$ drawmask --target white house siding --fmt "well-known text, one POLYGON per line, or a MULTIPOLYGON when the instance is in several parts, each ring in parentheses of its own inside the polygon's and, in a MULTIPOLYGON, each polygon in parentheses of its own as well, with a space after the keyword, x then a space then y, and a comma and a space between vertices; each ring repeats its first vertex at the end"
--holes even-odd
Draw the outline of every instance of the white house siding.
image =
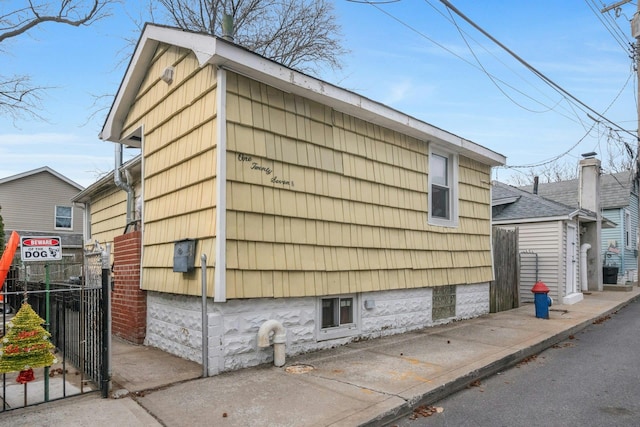
MULTIPOLYGON (((257 347, 257 331, 265 321, 272 319, 280 321, 286 329, 286 353, 288 357, 310 351, 325 349, 344 344, 356 339, 373 338, 402 333, 452 321, 475 317, 489 312, 489 283, 456 286, 456 314, 453 318, 432 322, 432 288, 367 292, 358 295, 359 319, 359 329, 356 336, 323 341, 316 340, 318 299, 314 297, 231 300, 225 303, 208 303, 208 367, 210 375, 271 362, 273 358, 272 347, 263 349, 257 347), (363 303, 367 300, 373 301, 372 307, 366 309, 363 303)), ((190 360, 202 363, 202 328, 201 299, 197 297, 148 291, 148 307, 146 344, 190 360)))
POLYGON ((536 282, 535 261, 535 255, 537 255, 538 263, 538 280, 544 282, 550 290, 549 294, 556 302, 563 296, 566 273, 564 250, 566 243, 566 224, 562 221, 550 221, 546 222, 517 224, 519 231, 519 250, 521 254, 520 291, 520 302, 532 302, 534 298, 531 289, 536 282), (533 254, 522 254, 527 251, 533 254))
MULTIPOLYGON (((63 236, 74 234, 78 236, 77 243, 80 248, 82 244, 83 222, 83 214, 82 209, 71 202, 72 197, 81 190, 46 171, 44 171, 6 182, 0 185, 0 201, 1 213, 4 223, 5 232, 16 230, 23 235, 43 233, 63 236), (56 205, 72 207, 72 228, 61 230, 55 228, 55 209, 56 205)), ((62 236, 63 244, 66 239, 62 236)))

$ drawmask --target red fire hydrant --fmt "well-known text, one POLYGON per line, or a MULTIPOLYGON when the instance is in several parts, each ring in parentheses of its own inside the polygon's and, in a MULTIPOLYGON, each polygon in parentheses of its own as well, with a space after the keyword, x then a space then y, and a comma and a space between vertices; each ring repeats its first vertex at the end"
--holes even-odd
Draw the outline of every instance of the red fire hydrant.
POLYGON ((548 319, 549 317, 549 308, 552 304, 552 299, 548 295, 549 289, 543 282, 539 281, 534 284, 534 285, 531 291, 534 295, 534 300, 536 316, 537 318, 548 319))

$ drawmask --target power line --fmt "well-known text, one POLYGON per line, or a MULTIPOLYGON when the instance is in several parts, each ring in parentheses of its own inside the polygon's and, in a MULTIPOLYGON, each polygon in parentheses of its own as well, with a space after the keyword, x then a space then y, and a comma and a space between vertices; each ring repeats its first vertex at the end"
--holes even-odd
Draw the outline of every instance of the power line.
POLYGON ((596 16, 598 19, 613 38, 622 48, 628 55, 629 51, 629 48, 631 44, 626 37, 624 33, 620 28, 615 20, 612 19, 609 13, 604 14, 600 12, 595 4, 595 0, 585 0, 585 2, 590 9, 596 16))
MULTIPOLYGON (((479 71, 484 72, 482 68, 459 55, 455 52, 433 39, 407 23, 379 7, 377 2, 362 0, 357 1, 349 0, 350 2, 368 4, 372 6, 382 13, 386 15, 408 29, 417 34, 421 37, 429 41, 435 45, 479 71)), ((517 88, 494 75, 489 73, 489 76, 512 90, 516 92, 549 110, 555 110, 555 106, 551 107, 540 101, 534 98, 517 88)), ((568 116, 558 112, 566 118, 577 123, 579 122, 568 116)), ((574 112, 578 121, 581 121, 578 115, 574 112)))
MULTIPOLYGON (((563 96, 557 102, 531 83, 514 70, 491 51, 484 46, 461 28, 453 18, 449 9, 446 10, 449 12, 449 18, 440 10, 433 5, 429 0, 424 0, 429 6, 446 20, 456 27, 462 38, 476 60, 480 68, 488 77, 505 97, 522 109, 535 113, 542 113, 550 111, 554 111, 559 114, 570 120, 584 125, 579 115, 574 111, 567 111, 571 114, 575 115, 576 120, 556 110, 562 100, 567 98, 563 96), (467 37, 476 43, 486 52, 523 81, 543 96, 556 104, 551 107, 548 106, 541 101, 536 100, 531 97, 527 96, 535 102, 547 108, 547 111, 535 111, 523 106, 514 100, 507 94, 503 90, 497 83, 498 80, 484 68, 466 39, 467 37)), ((566 110, 565 106, 561 108, 566 110)))
POLYGON ((565 95, 581 106, 619 130, 629 134, 636 138, 636 135, 626 130, 616 123, 610 120, 592 108, 570 93, 534 67, 486 31, 454 6, 447 0, 440 0, 443 4, 484 35, 504 50, 533 73, 555 90, 565 95))
MULTIPOLYGON (((567 155, 581 143, 593 130, 596 125, 603 125, 602 121, 610 124, 618 130, 628 134, 636 140, 636 135, 608 119, 604 115, 620 96, 626 87, 631 77, 629 77, 618 94, 602 114, 597 112, 540 72, 468 18, 447 1, 441 0, 449 13, 450 19, 427 0, 424 1, 440 14, 446 20, 455 26, 476 61, 477 65, 469 61, 402 20, 377 6, 378 2, 362 0, 353 2, 368 4, 374 7, 379 11, 420 36, 476 69, 486 74, 503 94, 515 104, 529 111, 535 112, 518 104, 502 90, 496 82, 498 82, 530 99, 534 102, 556 112, 573 121, 573 119, 555 110, 560 101, 552 108, 491 74, 482 64, 463 34, 467 34, 467 36, 514 73, 520 77, 525 83, 531 84, 514 71, 476 40, 461 29, 451 15, 451 10, 462 18, 505 51, 554 90, 561 95, 562 99, 566 100, 573 113, 585 130, 585 134, 566 151, 547 160, 529 165, 505 166, 505 168, 528 168, 540 166, 555 162, 562 157, 567 155), (584 122, 574 107, 577 107, 593 121, 589 126, 584 122), (601 121, 592 118, 589 112, 601 119, 601 121)), ((618 135, 619 140, 623 138, 618 135)))

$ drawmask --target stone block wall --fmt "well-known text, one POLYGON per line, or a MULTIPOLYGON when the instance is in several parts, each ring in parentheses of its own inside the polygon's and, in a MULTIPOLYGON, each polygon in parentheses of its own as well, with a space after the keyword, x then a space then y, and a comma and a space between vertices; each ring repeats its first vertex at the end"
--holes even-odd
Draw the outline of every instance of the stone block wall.
POLYGON ((112 333, 125 340, 137 344, 143 344, 146 333, 146 322, 147 310, 146 293, 140 289, 141 236, 141 231, 136 231, 118 236, 114 239, 114 259, 113 276, 114 284, 111 296, 112 310, 112 333))
MULTIPOLYGON (((229 300, 225 303, 215 303, 210 299, 207 304, 208 336, 208 371, 210 375, 271 362, 273 358, 273 347, 259 348, 257 344, 258 329, 266 320, 275 319, 282 323, 286 330, 286 357, 346 344, 358 338, 375 338, 402 333, 435 325, 431 317, 432 302, 432 290, 428 288, 361 293, 358 297, 358 329, 353 336, 322 341, 317 341, 318 301, 315 297, 264 299, 229 300), (375 302, 368 304, 369 308, 364 308, 367 300, 375 302)), ((148 292, 148 329, 145 343, 184 358, 202 363, 202 298, 155 292, 148 292)), ((471 285, 458 285, 456 292, 456 317, 444 321, 465 319, 489 313, 489 283, 471 285)))

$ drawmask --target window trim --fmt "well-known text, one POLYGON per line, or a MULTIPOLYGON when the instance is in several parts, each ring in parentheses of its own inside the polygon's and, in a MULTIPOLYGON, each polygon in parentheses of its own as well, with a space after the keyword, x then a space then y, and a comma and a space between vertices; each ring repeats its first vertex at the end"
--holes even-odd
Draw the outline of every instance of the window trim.
POLYGON ((431 146, 429 150, 428 169, 428 224, 447 227, 458 227, 458 167, 459 169, 458 155, 454 153, 445 151, 438 149, 432 149, 431 146), (430 172, 432 168, 432 159, 434 154, 448 159, 447 168, 447 177, 449 193, 449 219, 441 218, 432 216, 432 203, 433 185, 437 185, 432 182, 433 175, 430 172))
MULTIPOLYGON (((360 331, 361 318, 360 301, 359 295, 355 294, 345 294, 341 295, 330 295, 319 297, 317 299, 317 325, 316 329, 317 335, 317 341, 321 341, 342 338, 357 335, 360 331), (348 298, 352 298, 352 315, 353 323, 346 324, 333 327, 323 328, 322 326, 323 322, 323 300, 328 299, 337 299, 339 300, 348 298)), ((339 311, 340 305, 338 301, 337 308, 339 311)))
POLYGON ((634 245, 632 229, 631 213, 629 209, 624 209, 624 223, 623 236, 624 240, 625 248, 630 250, 634 249, 634 245))
MULTIPOLYGON (((74 211, 73 206, 59 205, 55 205, 54 210, 54 229, 57 230, 64 230, 69 231, 73 230, 74 219, 73 216, 74 214, 73 209, 74 211), (61 227, 57 226, 57 221, 59 217, 58 214, 58 208, 69 208, 71 213, 70 218, 70 226, 68 227, 61 227)), ((68 217, 64 217, 60 216, 60 218, 66 218, 68 217)))

